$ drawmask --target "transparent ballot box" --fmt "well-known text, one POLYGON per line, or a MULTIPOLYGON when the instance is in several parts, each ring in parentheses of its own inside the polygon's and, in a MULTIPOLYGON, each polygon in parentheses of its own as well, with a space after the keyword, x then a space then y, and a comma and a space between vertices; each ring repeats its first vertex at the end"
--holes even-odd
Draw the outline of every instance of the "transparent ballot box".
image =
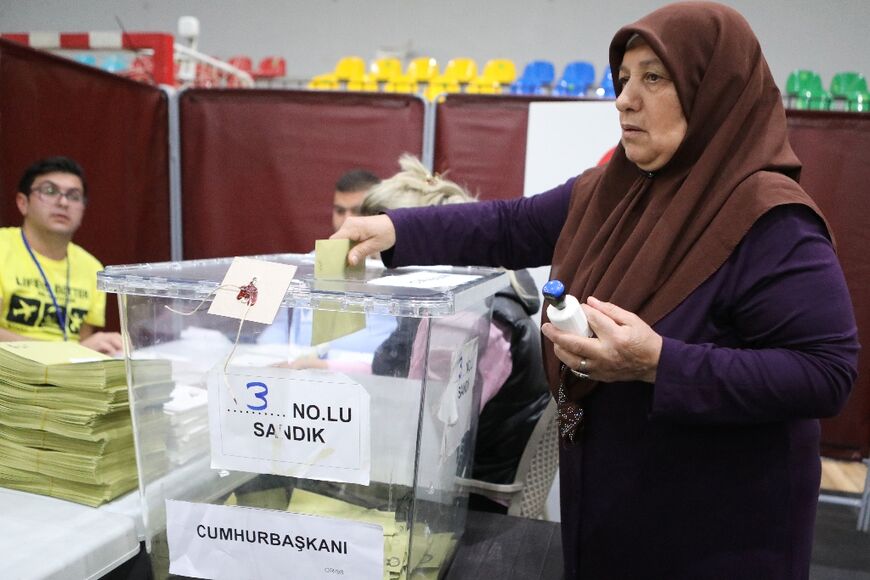
POLYGON ((257 257, 247 266, 257 268, 264 262, 296 267, 286 291, 270 277, 252 276, 251 285, 226 283, 233 258, 109 267, 98 275, 98 288, 118 295, 127 366, 146 542, 156 577, 354 579, 440 578, 446 570, 465 525, 469 491, 460 482, 470 475, 482 383, 478 363, 486 350, 493 295, 508 284, 503 271, 479 268, 387 268, 371 260, 362 271, 315 278, 315 256, 284 254, 257 257), (276 293, 277 314, 264 321, 254 321, 254 300, 264 300, 276 293), (238 316, 209 313, 221 300, 246 304, 238 316), (138 360, 165 360, 144 375, 138 360))

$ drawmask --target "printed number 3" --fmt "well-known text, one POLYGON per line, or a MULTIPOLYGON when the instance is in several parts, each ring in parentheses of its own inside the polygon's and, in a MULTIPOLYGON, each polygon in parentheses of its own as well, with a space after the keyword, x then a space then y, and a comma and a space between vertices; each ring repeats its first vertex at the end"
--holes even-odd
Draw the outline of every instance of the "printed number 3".
POLYGON ((262 400, 262 405, 257 406, 247 405, 249 409, 257 411, 265 410, 267 407, 266 395, 268 394, 268 388, 266 384, 261 382, 251 382, 246 385, 247 389, 258 388, 261 390, 254 393, 255 398, 262 400))

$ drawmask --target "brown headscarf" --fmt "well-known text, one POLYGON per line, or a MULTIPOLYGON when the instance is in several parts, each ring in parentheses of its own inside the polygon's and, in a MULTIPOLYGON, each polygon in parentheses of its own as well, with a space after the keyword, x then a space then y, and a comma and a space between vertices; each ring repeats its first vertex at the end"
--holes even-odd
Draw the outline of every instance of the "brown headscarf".
MULTIPOLYGON (((555 249, 552 277, 561 279, 581 302, 591 295, 635 313, 652 326, 682 302, 695 289, 712 275, 726 260, 756 220, 772 208, 784 204, 803 204, 822 214, 798 184, 801 165, 788 143, 785 113, 779 93, 756 38, 745 19, 730 7, 708 2, 686 2, 669 5, 616 32, 610 47, 610 66, 616 79, 628 40, 637 33, 660 58, 672 76, 688 124, 686 136, 670 161, 653 175, 645 173, 628 160, 621 144, 606 167, 589 170, 576 180, 567 219, 555 249)), ((576 380, 569 372, 565 385, 568 400, 577 401, 595 386, 595 382, 576 380)), ((548 341, 545 350, 551 383, 557 383, 559 364, 548 341)))

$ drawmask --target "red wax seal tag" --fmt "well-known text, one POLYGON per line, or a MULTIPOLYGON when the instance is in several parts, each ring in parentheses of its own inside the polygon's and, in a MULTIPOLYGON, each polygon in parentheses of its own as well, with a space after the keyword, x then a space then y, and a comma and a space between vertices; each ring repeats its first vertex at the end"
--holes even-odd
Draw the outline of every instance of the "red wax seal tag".
POLYGON ((239 292, 236 299, 243 302, 250 306, 254 306, 256 303, 258 294, 258 290, 255 284, 257 280, 254 277, 250 283, 240 288, 239 292))

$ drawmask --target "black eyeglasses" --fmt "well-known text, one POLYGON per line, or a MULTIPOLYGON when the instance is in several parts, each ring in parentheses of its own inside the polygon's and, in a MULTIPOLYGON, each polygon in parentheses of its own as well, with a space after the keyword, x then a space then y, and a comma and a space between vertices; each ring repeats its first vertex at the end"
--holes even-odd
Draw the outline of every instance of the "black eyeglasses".
POLYGON ((72 188, 62 192, 59 186, 49 181, 42 183, 38 186, 31 189, 31 193, 36 192, 42 201, 49 203, 54 202, 61 196, 65 198, 70 204, 84 204, 86 199, 85 195, 82 190, 76 188, 72 188))

